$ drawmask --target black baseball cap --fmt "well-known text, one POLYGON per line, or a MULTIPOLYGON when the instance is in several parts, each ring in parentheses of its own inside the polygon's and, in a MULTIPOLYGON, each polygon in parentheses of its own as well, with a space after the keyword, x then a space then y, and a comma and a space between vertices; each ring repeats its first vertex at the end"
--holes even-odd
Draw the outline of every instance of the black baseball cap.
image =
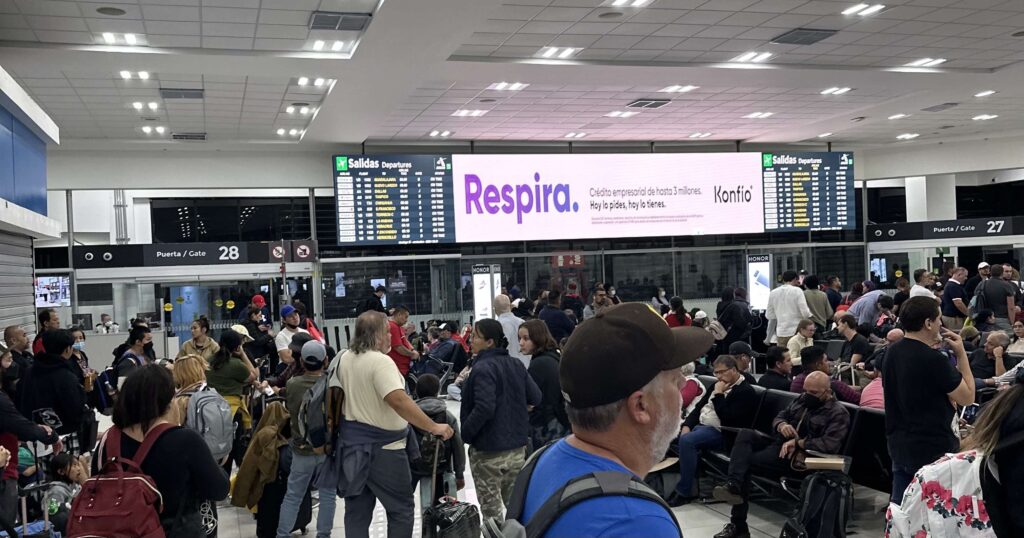
POLYGON ((578 409, 600 406, 622 400, 654 379, 660 372, 678 368, 704 355, 713 344, 713 337, 704 329, 696 327, 670 328, 662 317, 645 303, 624 303, 606 309, 577 327, 563 349, 559 371, 560 382, 564 395, 571 406, 578 409))
POLYGON ((289 347, 292 353, 292 357, 297 360, 301 358, 303 346, 308 342, 315 340, 308 332, 301 332, 293 335, 289 347))
POLYGON ((728 349, 728 353, 734 356, 745 355, 751 356, 753 355, 753 351, 751 347, 748 343, 741 341, 737 341, 730 344, 728 349))

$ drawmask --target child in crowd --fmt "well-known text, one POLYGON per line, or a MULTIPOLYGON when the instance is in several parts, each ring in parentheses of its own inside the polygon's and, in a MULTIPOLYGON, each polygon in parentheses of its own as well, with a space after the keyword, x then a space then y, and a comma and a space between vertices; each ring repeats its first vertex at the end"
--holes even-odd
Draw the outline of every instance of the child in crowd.
POLYGON ((439 438, 417 429, 416 432, 420 440, 421 459, 410 462, 414 488, 416 483, 420 483, 421 506, 426 507, 432 506, 439 497, 446 495, 455 496, 456 492, 445 489, 445 475, 454 473, 456 481, 456 489, 464 488, 465 450, 460 433, 459 425, 454 415, 448 411, 444 400, 438 398, 440 379, 432 374, 424 374, 417 379, 416 388, 417 404, 424 413, 437 423, 447 423, 454 431, 454 435, 447 441, 442 441, 439 448, 436 442, 439 438), (434 491, 431 497, 426 496, 430 487, 431 477, 436 453, 437 464, 436 474, 433 478, 434 491))
POLYGON ((81 490, 82 485, 88 480, 90 464, 84 457, 77 457, 65 452, 54 456, 50 462, 50 475, 53 479, 47 492, 48 506, 50 513, 50 520, 61 533, 65 532, 68 518, 73 500, 81 490))

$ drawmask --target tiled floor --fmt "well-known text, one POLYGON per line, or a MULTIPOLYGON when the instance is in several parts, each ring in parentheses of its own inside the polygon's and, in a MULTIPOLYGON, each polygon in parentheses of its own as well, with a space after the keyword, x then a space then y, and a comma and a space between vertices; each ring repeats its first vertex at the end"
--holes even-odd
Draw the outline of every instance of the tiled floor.
MULTIPOLYGON (((691 504, 674 510, 687 538, 709 538, 720 531, 728 520, 729 506, 724 504, 691 504)), ((881 536, 884 528, 884 508, 888 499, 885 495, 859 487, 856 492, 854 512, 849 530, 850 535, 873 537, 881 536)), ((783 514, 787 508, 779 503, 764 503, 755 501, 750 508, 749 521, 752 536, 759 538, 777 537, 786 518, 783 514)), ((250 538, 255 536, 255 521, 250 513, 233 507, 222 507, 220 511, 219 538, 250 538)), ((383 508, 378 504, 370 534, 373 538, 386 536, 386 524, 383 508)), ((477 503, 476 493, 471 476, 467 467, 465 489, 459 493, 460 500, 477 503)), ((344 501, 339 498, 332 537, 343 537, 344 501)), ((308 536, 315 536, 316 511, 308 532, 308 536)), ((449 402, 449 407, 457 417, 459 411, 457 402, 449 402)), ((417 493, 417 507, 416 514, 420 513, 417 493)), ((419 516, 417 515, 417 529, 419 529, 419 516)))

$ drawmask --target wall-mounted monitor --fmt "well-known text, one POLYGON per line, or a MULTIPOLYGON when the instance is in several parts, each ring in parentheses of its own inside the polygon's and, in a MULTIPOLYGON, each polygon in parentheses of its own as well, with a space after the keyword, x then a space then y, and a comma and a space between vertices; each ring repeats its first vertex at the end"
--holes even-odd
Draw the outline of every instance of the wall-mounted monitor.
POLYGON ((851 153, 745 153, 492 155, 334 155, 334 169, 340 245, 412 244, 731 234, 852 229, 857 225, 853 210, 853 157, 851 153))
POLYGON ((71 299, 70 278, 67 276, 40 276, 35 278, 34 283, 35 305, 38 308, 71 306, 71 299))

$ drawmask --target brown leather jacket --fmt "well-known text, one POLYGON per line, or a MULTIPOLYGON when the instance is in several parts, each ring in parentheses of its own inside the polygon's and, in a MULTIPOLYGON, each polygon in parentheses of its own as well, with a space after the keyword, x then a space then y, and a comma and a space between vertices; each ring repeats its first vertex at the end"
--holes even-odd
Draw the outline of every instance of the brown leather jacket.
POLYGON ((234 484, 231 500, 233 506, 251 509, 257 505, 262 495, 264 486, 276 480, 279 460, 279 449, 288 444, 288 440, 281 431, 289 425, 290 416, 282 402, 273 402, 268 406, 255 430, 248 449, 239 468, 234 484))

